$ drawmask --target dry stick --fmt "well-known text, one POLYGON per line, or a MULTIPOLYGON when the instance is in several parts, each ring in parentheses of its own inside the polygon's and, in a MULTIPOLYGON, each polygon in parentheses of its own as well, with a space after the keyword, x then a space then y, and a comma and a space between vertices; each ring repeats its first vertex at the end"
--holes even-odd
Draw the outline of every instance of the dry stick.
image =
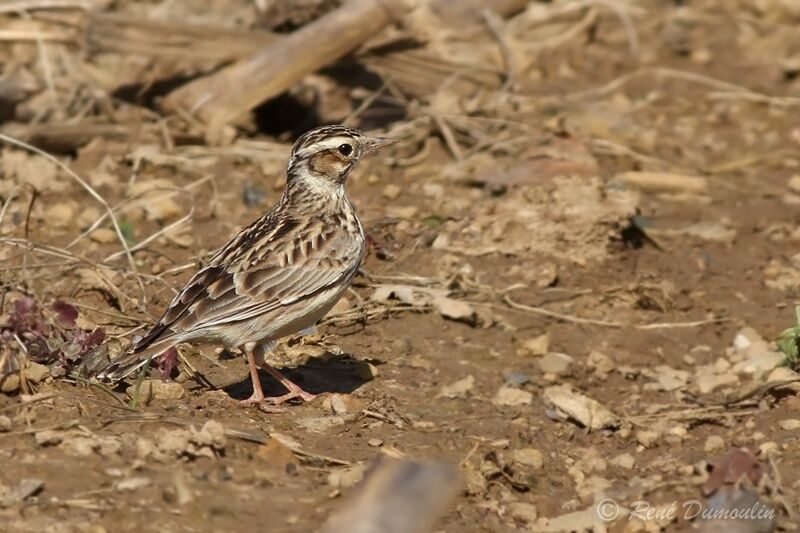
POLYGON ((403 11, 409 7, 405 0, 361 0, 357 2, 347 2, 343 6, 294 32, 280 41, 263 46, 255 53, 211 75, 192 81, 169 94, 162 103, 167 110, 183 108, 194 112, 209 125, 209 134, 213 137, 219 134, 221 128, 263 102, 282 93, 307 75, 347 54, 394 20, 392 10, 403 11))
POLYGON ((792 98, 774 97, 758 93, 745 87, 730 83, 700 74, 663 67, 646 67, 623 75, 602 86, 587 90, 565 95, 559 98, 560 100, 573 101, 583 100, 588 98, 605 96, 615 91, 628 82, 642 76, 651 75, 682 80, 712 87, 724 91, 741 95, 747 95, 760 101, 781 105, 796 105, 800 102, 800 98, 792 98))
POLYGON ((12 13, 16 13, 24 11, 57 9, 79 9, 87 11, 98 7, 98 3, 91 0, 20 0, 15 2, 7 2, 0 7, 0 14, 12 13))
POLYGON ((642 330, 667 329, 693 327, 728 321, 730 319, 724 318, 717 318, 687 322, 640 324, 629 324, 618 322, 598 320, 579 317, 572 315, 568 315, 548 310, 543 308, 530 306, 516 302, 507 295, 505 295, 502 300, 513 308, 520 310, 551 317, 564 321, 574 323, 614 328, 625 328, 630 327, 642 330))
POLYGON ((28 150, 45 158, 55 164, 81 185, 92 197, 104 207, 109 214, 111 220, 118 239, 122 245, 131 270, 134 274, 137 280, 141 290, 143 303, 146 303, 146 293, 143 282, 136 267, 134 259, 123 234, 116 217, 113 213, 109 204, 96 190, 66 165, 53 156, 42 150, 29 144, 0 133, 0 139, 15 146, 28 150))

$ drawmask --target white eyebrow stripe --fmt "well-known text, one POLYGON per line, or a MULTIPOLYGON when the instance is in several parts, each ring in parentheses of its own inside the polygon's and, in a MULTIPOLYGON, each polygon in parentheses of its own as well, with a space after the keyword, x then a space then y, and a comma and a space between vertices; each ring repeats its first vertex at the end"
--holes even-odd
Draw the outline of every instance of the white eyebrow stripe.
POLYGON ((343 135, 333 137, 320 140, 302 149, 297 155, 306 155, 328 149, 335 149, 342 144, 354 144, 354 140, 352 137, 343 135))

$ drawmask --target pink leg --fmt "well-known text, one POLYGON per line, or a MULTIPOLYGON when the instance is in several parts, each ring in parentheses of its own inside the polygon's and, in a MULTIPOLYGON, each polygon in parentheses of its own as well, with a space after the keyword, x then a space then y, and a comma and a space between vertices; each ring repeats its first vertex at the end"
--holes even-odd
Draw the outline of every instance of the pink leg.
POLYGON ((243 349, 247 358, 253 390, 251 397, 245 400, 240 401, 239 404, 246 407, 255 406, 267 412, 281 412, 281 409, 276 409, 268 405, 263 390, 258 373, 258 367, 256 364, 254 355, 251 350, 243 349))
POLYGON ((289 391, 287 394, 277 397, 270 397, 265 400, 274 405, 278 405, 290 399, 298 398, 306 402, 314 399, 316 395, 308 392, 303 389, 281 373, 279 371, 265 363, 264 368, 268 373, 276 379, 289 391))

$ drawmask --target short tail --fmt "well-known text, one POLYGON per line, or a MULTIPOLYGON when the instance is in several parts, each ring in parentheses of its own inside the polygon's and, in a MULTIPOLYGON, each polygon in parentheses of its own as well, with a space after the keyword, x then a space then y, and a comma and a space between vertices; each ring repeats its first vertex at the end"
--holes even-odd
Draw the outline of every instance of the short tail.
POLYGON ((97 374, 97 379, 108 382, 114 382, 122 379, 130 375, 153 359, 157 357, 180 342, 170 335, 135 351, 135 347, 114 360, 106 367, 97 374))

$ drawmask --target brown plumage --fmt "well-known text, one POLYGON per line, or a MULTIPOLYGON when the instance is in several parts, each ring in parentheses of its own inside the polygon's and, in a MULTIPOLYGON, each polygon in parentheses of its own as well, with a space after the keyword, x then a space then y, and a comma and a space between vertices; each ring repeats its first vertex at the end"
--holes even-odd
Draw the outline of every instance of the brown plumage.
POLYGON ((276 399, 274 404, 294 396, 306 399, 312 397, 266 364, 263 358, 276 340, 311 327, 335 304, 358 270, 365 252, 365 240, 362 226, 344 188, 346 179, 360 157, 390 142, 386 139, 368 137, 356 130, 339 126, 316 128, 301 136, 294 145, 287 173, 287 185, 279 202, 270 211, 241 231, 215 254, 209 264, 196 273, 172 301, 161 318, 149 332, 99 374, 99 379, 116 380, 125 377, 176 344, 189 341, 210 341, 244 349, 250 366, 255 393, 246 403, 260 404, 265 401, 258 379, 255 358, 260 356, 262 366, 289 389, 289 394, 276 399))

